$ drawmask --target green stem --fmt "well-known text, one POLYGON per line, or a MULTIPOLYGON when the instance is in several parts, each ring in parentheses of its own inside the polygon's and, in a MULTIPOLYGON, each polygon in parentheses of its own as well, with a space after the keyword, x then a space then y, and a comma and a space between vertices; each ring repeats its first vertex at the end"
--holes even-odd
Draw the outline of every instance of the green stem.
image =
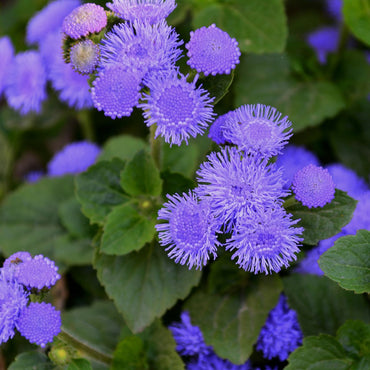
POLYGON ((151 153, 155 163, 158 169, 160 169, 161 149, 161 141, 155 138, 156 125, 151 125, 150 128, 149 140, 151 149, 151 153))
POLYGON ((292 196, 288 197, 285 201, 283 205, 285 209, 287 209, 297 204, 298 204, 298 202, 293 194, 292 196))
POLYGON ((93 142, 97 141, 96 140, 94 129, 90 118, 89 110, 82 110, 78 112, 77 117, 79 123, 81 127, 84 138, 89 141, 93 142))
POLYGON ((337 52, 334 55, 331 61, 331 63, 329 67, 329 72, 331 76, 332 76, 337 67, 339 62, 342 57, 343 52, 346 50, 349 36, 350 36, 349 32, 347 28, 344 24, 342 24, 340 30, 340 36, 338 48, 337 52))
POLYGON ((97 361, 105 364, 109 366, 111 365, 113 359, 111 356, 92 348, 87 344, 82 342, 78 339, 69 333, 68 333, 62 329, 58 336, 59 339, 72 347, 81 353, 85 354, 88 357, 97 361))

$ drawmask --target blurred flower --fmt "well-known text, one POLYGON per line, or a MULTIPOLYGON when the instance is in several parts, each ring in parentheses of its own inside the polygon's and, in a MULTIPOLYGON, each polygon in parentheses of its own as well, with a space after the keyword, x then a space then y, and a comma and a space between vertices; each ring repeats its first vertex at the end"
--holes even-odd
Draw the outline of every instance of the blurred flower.
POLYGON ((5 36, 0 38, 0 56, 1 54, 0 63, 0 98, 1 96, 5 86, 6 78, 7 74, 8 74, 12 64, 14 55, 14 49, 11 41, 9 37, 5 36))
POLYGON ((212 351, 210 354, 203 356, 197 358, 190 361, 187 367, 187 370, 254 370, 249 361, 244 364, 238 365, 231 363, 229 360, 220 358, 217 354, 212 351))
POLYGON ((72 46, 70 50, 70 57, 71 63, 74 69, 78 72, 85 74, 89 74, 93 72, 99 60, 99 55, 100 53, 99 46, 94 43, 90 40, 84 40, 72 46))
POLYGON ((224 131, 228 120, 235 115, 235 111, 232 111, 220 116, 214 121, 210 127, 208 137, 210 138, 219 145, 227 143, 227 141, 224 136, 224 131))
POLYGON ((42 171, 30 171, 25 175, 24 180, 29 183, 33 183, 38 181, 38 180, 44 176, 44 172, 42 171))
POLYGON ((343 4, 343 0, 326 0, 326 8, 329 14, 338 21, 342 21, 343 16, 342 12, 343 4))
POLYGON ((365 192, 358 196, 358 202, 352 218, 349 224, 348 223, 342 230, 349 234, 356 234, 357 230, 363 229, 370 230, 370 190, 365 192))

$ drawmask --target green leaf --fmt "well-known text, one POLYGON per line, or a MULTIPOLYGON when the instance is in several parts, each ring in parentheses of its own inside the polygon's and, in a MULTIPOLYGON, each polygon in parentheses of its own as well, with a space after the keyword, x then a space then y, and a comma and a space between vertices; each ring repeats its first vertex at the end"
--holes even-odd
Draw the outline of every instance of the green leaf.
POLYGON ((355 236, 351 235, 340 238, 335 243, 329 250, 322 255, 319 261, 319 265, 324 272, 326 276, 335 281, 344 289, 352 290, 356 293, 370 293, 370 231, 364 230, 359 230, 355 236))
POLYGON ((184 193, 188 193, 189 189, 192 189, 196 187, 195 182, 177 173, 173 173, 167 171, 160 173, 163 180, 163 184, 162 195, 164 197, 168 194, 173 194, 177 193, 180 194, 184 193))
POLYGON ((347 320, 362 320, 369 323, 370 318, 370 314, 367 303, 363 296, 356 295, 352 292, 346 291, 341 288, 335 283, 327 278, 313 275, 307 275, 295 274, 288 277, 283 278, 284 290, 288 298, 289 305, 297 312, 300 325, 305 336, 318 334, 320 333, 335 334, 338 328, 347 320))
POLYGON ((68 365, 67 370, 91 370, 93 369, 89 361, 85 359, 80 358, 78 359, 73 359, 68 365))
POLYGON ((64 264, 73 266, 78 265, 78 266, 91 264, 93 259, 93 250, 90 238, 80 238, 76 239, 69 235, 64 235, 55 240, 55 247, 54 254, 56 259, 64 264))
POLYGON ((120 185, 120 173, 124 168, 124 162, 118 159, 114 159, 110 162, 104 161, 100 162, 92 166, 85 172, 75 177, 76 195, 78 200, 82 206, 82 212, 89 218, 92 223, 97 223, 103 225, 105 221, 105 217, 110 213, 114 206, 127 202, 129 198, 124 193, 120 185))
POLYGON ((147 217, 138 211, 133 204, 129 203, 115 207, 111 213, 108 216, 105 223, 101 246, 101 252, 114 255, 124 255, 129 253, 132 251, 141 249, 144 245, 152 240, 156 232, 155 225, 157 223, 156 214, 152 217, 147 217))
POLYGON ((10 364, 8 370, 23 370, 27 369, 38 370, 42 370, 55 369, 54 365, 50 362, 45 354, 35 351, 30 352, 26 352, 22 353, 16 357, 14 362, 10 364))
POLYGON ((292 214, 294 219, 300 219, 298 225, 304 227, 303 237, 305 244, 316 245, 321 240, 323 240, 333 236, 341 231, 342 227, 349 223, 352 217, 357 201, 348 196, 346 193, 340 190, 336 189, 334 199, 323 207, 309 208, 297 202, 293 205, 285 207, 287 211, 292 214))
POLYGON ((122 313, 129 328, 135 333, 139 332, 151 324, 156 317, 160 317, 166 310, 174 305, 178 299, 183 299, 189 294, 192 287, 198 284, 201 275, 200 271, 189 271, 186 267, 176 264, 170 259, 159 245, 148 245, 138 252, 133 252, 124 256, 116 257, 100 254, 96 255, 94 266, 98 274, 98 278, 105 288, 108 295, 115 303, 118 309, 122 313))
POLYGON ((162 186, 162 181, 158 170, 151 155, 143 150, 140 150, 133 158, 130 162, 128 162, 121 174, 121 186, 127 193, 133 196, 146 195, 158 196, 161 192, 162 186))
POLYGON ((199 28, 202 26, 208 26, 213 23, 233 37, 237 39, 241 52, 264 53, 282 52, 285 46, 287 35, 286 19, 282 0, 231 0, 222 2, 214 2, 210 4, 206 1, 195 2, 195 6, 193 24, 194 28, 199 28))
POLYGON ((347 25, 353 34, 360 40, 369 46, 370 46, 370 0, 344 0, 343 6, 343 10, 344 20, 347 25))
POLYGON ((343 325, 339 329, 337 333, 337 340, 341 343, 343 347, 349 354, 354 355, 359 357, 366 356, 370 356, 370 325, 360 321, 349 320, 343 325))
MULTIPOLYGON (((277 303, 282 288, 281 283, 277 275, 266 277, 262 276, 251 278, 248 282, 235 287, 226 291, 229 280, 224 279, 223 287, 218 286, 219 292, 210 292, 203 289, 196 292, 188 301, 185 307, 190 313, 192 324, 200 327, 206 343, 214 348, 215 351, 220 357, 225 358, 236 364, 244 364, 251 354, 255 343, 270 311, 277 303)), ((244 279, 248 276, 245 272, 244 279)), ((238 274, 238 270, 234 273, 238 274)))
POLYGON ((302 81, 293 76, 288 59, 280 55, 274 55, 256 56, 248 55, 247 57, 243 57, 237 71, 238 76, 234 85, 235 99, 235 105, 238 106, 245 104, 256 104, 258 103, 272 106, 279 110, 283 115, 287 115, 292 122, 292 126, 295 133, 310 126, 314 126, 320 124, 325 119, 335 116, 340 110, 344 108, 345 103, 340 91, 334 84, 328 81, 302 81))
POLYGON ((204 77, 200 79, 200 83, 202 84, 202 88, 209 92, 209 95, 214 98, 213 105, 215 105, 228 93, 234 77, 234 70, 229 74, 225 74, 213 76, 211 75, 204 77))

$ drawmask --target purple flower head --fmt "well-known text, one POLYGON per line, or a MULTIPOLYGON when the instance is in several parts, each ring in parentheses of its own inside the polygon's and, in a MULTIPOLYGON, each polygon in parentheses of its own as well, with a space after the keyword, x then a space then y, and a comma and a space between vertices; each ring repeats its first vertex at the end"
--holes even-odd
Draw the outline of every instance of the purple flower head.
POLYGON ((101 31, 107 24, 107 17, 104 8, 96 4, 92 3, 86 3, 76 8, 63 19, 62 29, 64 33, 74 39, 78 39, 81 37, 89 35, 89 34, 101 31))
POLYGON ((327 165, 327 169, 331 175, 335 184, 337 188, 348 193, 348 195, 356 199, 365 192, 369 190, 369 187, 364 179, 360 177, 352 170, 346 167, 339 163, 327 165))
POLYGON ((328 13, 339 22, 342 21, 343 16, 342 14, 343 0, 326 0, 326 8, 328 13))
POLYGON ((60 275, 58 273, 58 268, 53 261, 42 255, 37 255, 31 259, 26 259, 23 263, 19 264, 16 270, 15 277, 18 282, 28 288, 35 288, 40 290, 44 288, 49 288, 50 290, 51 286, 55 285, 56 281, 60 279, 60 275))
POLYGON ((343 229, 346 233, 351 234, 356 234, 357 230, 361 229, 370 230, 370 191, 368 191, 358 196, 358 202, 351 221, 343 229))
POLYGON ((198 73, 203 72, 205 76, 220 74, 230 74, 232 69, 234 69, 239 62, 240 52, 237 41, 229 36, 228 33, 220 29, 213 24, 208 27, 202 27, 194 31, 190 32, 190 41, 185 45, 188 51, 187 55, 190 59, 186 62, 191 68, 196 70, 198 73))
POLYGON ((163 136, 167 143, 179 145, 184 141, 188 144, 189 137, 195 137, 199 134, 203 134, 214 115, 212 103, 213 99, 209 96, 208 92, 200 87, 196 88, 197 75, 192 82, 187 82, 187 76, 182 75, 178 76, 177 71, 172 71, 168 73, 161 72, 146 81, 146 83, 150 90, 150 93, 144 95, 144 102, 138 106, 143 109, 143 114, 147 126, 157 125, 155 137, 163 136))
POLYGON ((15 328, 18 322, 19 316, 24 308, 26 307, 28 300, 28 293, 24 290, 23 286, 13 279, 11 271, 6 268, 1 268, 0 271, 0 344, 4 343, 13 337, 15 333, 15 328))
POLYGON ((319 165, 319 160, 314 154, 303 147, 298 147, 291 144, 284 149, 282 154, 277 157, 276 165, 282 168, 283 173, 283 177, 286 181, 283 188, 287 189, 291 186, 294 176, 297 171, 310 164, 317 166, 319 165))
POLYGON ((133 109, 138 103, 141 95, 140 94, 141 73, 134 70, 130 70, 117 63, 107 67, 99 72, 98 77, 94 80, 91 94, 94 105, 99 111, 103 111, 105 116, 109 116, 113 119, 131 115, 133 109))
POLYGON ((291 123, 286 116, 282 118, 281 113, 272 107, 258 104, 256 105, 244 105, 234 111, 234 115, 230 117, 224 130, 224 137, 229 141, 238 146, 239 150, 243 151, 247 154, 260 154, 267 158, 277 155, 287 143, 289 139, 292 135, 291 123))
POLYGON ((3 267, 6 269, 11 269, 14 267, 15 267, 24 262, 32 259, 32 257, 29 252, 21 251, 19 252, 17 252, 8 257, 4 262, 3 267))
POLYGON ((57 0, 50 3, 40 11, 33 16, 27 25, 26 38, 28 44, 39 43, 49 34, 57 31, 62 24, 64 19, 72 10, 80 5, 80 1, 76 0, 57 0))
POLYGON ((220 358, 217 354, 212 351, 212 352, 207 355, 201 356, 197 358, 190 361, 187 367, 187 370, 254 370, 254 369, 248 360, 246 363, 240 365, 236 365, 230 362, 229 360, 220 358))
POLYGON ((5 36, 0 38, 0 56, 1 54, 0 63, 0 98, 5 87, 6 77, 11 67, 14 55, 14 49, 11 41, 9 37, 5 36))
POLYGON ((227 240, 225 249, 235 251, 231 259, 237 259, 236 263, 245 270, 255 273, 265 273, 266 275, 272 272, 279 272, 283 266, 288 267, 290 262, 296 259, 296 253, 299 252, 298 244, 304 239, 297 236, 303 232, 303 228, 293 227, 299 220, 292 220, 290 214, 287 214, 283 207, 277 206, 276 207, 247 212, 237 220, 231 238, 227 240))
POLYGON ((286 360, 291 352, 301 345, 303 336, 298 321, 296 312, 288 307, 285 295, 281 294, 279 301, 275 308, 271 310, 265 324, 261 330, 257 343, 256 349, 262 351, 264 357, 270 359, 277 357, 282 361, 286 360))
POLYGON ((61 317, 60 312, 55 309, 55 307, 48 303, 43 302, 41 303, 31 302, 28 307, 23 310, 19 318, 17 328, 21 334, 23 336, 31 343, 37 344, 43 348, 45 347, 47 343, 52 342, 54 337, 60 333, 61 329, 61 317))
POLYGON ((339 43, 339 30, 335 27, 323 27, 316 30, 307 35, 307 42, 315 51, 318 60, 320 64, 325 64, 327 59, 327 55, 334 52, 338 49, 339 43))
POLYGON ((55 154, 48 164, 48 176, 53 177, 58 176, 62 176, 66 174, 77 174, 82 172, 88 169, 95 161, 97 157, 100 153, 100 148, 96 144, 84 141, 67 144, 62 150, 55 154))
POLYGON ((327 169, 311 164, 296 172, 293 180, 292 189, 295 195, 296 199, 309 208, 316 207, 322 207, 334 199, 335 185, 331 176, 327 169))
POLYGON ((276 169, 273 164, 267 164, 267 160, 261 159, 254 157, 244 157, 243 159, 237 149, 233 148, 223 148, 219 153, 213 152, 207 158, 208 160, 202 164, 197 172, 199 185, 196 191, 201 198, 206 197, 210 199, 211 208, 216 218, 230 230, 236 220, 237 217, 241 216, 248 210, 252 210, 282 203, 278 198, 286 196, 288 193, 282 189, 282 183, 281 171, 276 169))
POLYGON ((235 111, 232 111, 220 116, 214 121, 210 127, 208 137, 210 138, 219 145, 227 143, 227 141, 224 136, 224 131, 228 120, 235 115, 235 111))
POLYGON ((61 64, 59 65, 65 64, 63 59, 62 38, 62 34, 60 29, 45 36, 45 37, 40 43, 39 47, 40 53, 43 59, 47 70, 48 78, 50 78, 50 70, 57 64, 61 64))
POLYGON ((175 63, 181 56, 181 51, 179 47, 183 42, 179 40, 179 36, 172 27, 168 26, 165 21, 163 21, 152 26, 146 23, 142 23, 138 22, 121 24, 113 27, 112 31, 108 33, 102 41, 101 50, 101 66, 106 67, 109 65, 117 63, 130 69, 134 68, 140 71, 145 75, 149 71, 167 70, 173 67, 175 63))
POLYGON ((200 201, 195 194, 190 191, 189 194, 177 195, 167 195, 168 200, 158 212, 158 219, 168 221, 167 223, 157 224, 156 229, 159 233, 159 241, 162 246, 167 246, 168 256, 182 265, 187 264, 190 270, 194 266, 199 269, 206 265, 212 254, 214 260, 217 257, 216 250, 219 245, 217 238, 217 234, 220 226, 212 216, 210 212, 209 202, 205 201, 200 201))
POLYGON ((27 173, 24 177, 24 180, 29 183, 34 183, 41 179, 45 174, 44 171, 38 170, 36 171, 31 171, 27 173))
POLYGON ((71 63, 74 69, 78 72, 85 74, 89 74, 93 72, 99 60, 99 55, 100 53, 99 46, 94 43, 90 40, 84 40, 79 42, 72 47, 70 51, 70 57, 71 63))
POLYGON ((35 51, 27 51, 22 53, 17 54, 14 59, 6 80, 5 95, 9 106, 17 110, 22 114, 26 114, 30 112, 40 112, 42 103, 47 98, 46 87, 47 78, 44 64, 40 54, 35 51))
POLYGON ((176 350, 181 356, 200 356, 209 354, 212 350, 211 347, 206 345, 204 341, 203 335, 199 327, 191 324, 190 316, 188 312, 184 311, 181 315, 181 322, 174 323, 168 327, 171 331, 177 345, 176 350))
POLYGON ((165 19, 176 7, 175 0, 113 0, 113 3, 106 3, 107 7, 124 19, 133 22, 136 20, 150 24, 154 24, 159 22, 165 19))

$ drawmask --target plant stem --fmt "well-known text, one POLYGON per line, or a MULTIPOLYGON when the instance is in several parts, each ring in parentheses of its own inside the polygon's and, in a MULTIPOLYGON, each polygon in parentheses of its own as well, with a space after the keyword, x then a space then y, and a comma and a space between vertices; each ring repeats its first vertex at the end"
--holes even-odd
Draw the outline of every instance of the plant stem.
POLYGON ((150 128, 149 140, 151 149, 151 153, 155 163, 158 169, 160 169, 161 149, 161 141, 155 138, 156 125, 151 125, 150 128))
POLYGON ((288 197, 285 201, 283 205, 285 209, 289 208, 297 204, 298 204, 298 202, 293 194, 292 196, 288 197))
POLYGON ((89 111, 87 110, 82 110, 78 112, 77 117, 79 123, 81 127, 84 138, 89 141, 94 142, 96 141, 95 133, 93 127, 90 117, 89 111))

